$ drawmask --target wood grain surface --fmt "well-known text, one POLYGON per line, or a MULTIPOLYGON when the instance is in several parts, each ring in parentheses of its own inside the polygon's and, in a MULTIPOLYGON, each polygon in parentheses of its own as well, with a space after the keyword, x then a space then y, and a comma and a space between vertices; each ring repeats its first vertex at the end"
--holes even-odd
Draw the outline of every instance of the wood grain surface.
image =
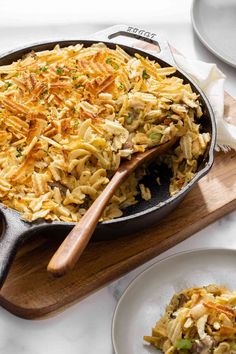
MULTIPOLYGON (((70 273, 60 278, 56 278, 47 272, 47 265, 52 255, 58 247, 61 240, 51 238, 46 235, 40 235, 40 239, 30 241, 19 250, 6 282, 0 294, 0 304, 15 315, 25 318, 32 319, 50 315, 66 307, 121 276, 173 246, 236 208, 236 151, 225 153, 217 153, 214 165, 210 173, 201 180, 171 214, 165 218, 154 227, 148 228, 143 232, 114 240, 107 241, 91 242, 82 255, 75 269, 70 273)), ((236 101, 226 92, 225 97, 225 112, 236 118, 236 101)))
POLYGON ((213 167, 209 174, 202 179, 185 198, 172 214, 164 218, 156 227, 148 228, 144 232, 113 240, 90 243, 80 259, 74 271, 60 278, 55 278, 46 271, 47 264, 51 256, 58 246, 60 240, 51 239, 43 235, 41 239, 29 241, 18 253, 7 280, 1 292, 0 304, 11 312, 21 317, 28 318, 34 318, 41 317, 63 308, 87 295, 145 262, 178 243, 220 217, 236 208, 236 176, 235 164, 236 152, 225 153, 218 153, 213 167))

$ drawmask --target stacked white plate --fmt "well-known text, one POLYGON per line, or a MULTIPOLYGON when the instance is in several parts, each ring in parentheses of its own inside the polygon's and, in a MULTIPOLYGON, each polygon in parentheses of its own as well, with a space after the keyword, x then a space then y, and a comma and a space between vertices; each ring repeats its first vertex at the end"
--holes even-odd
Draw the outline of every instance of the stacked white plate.
POLYGON ((236 68, 236 0, 193 0, 192 11, 192 21, 195 32, 204 45, 212 52, 222 60, 236 68))

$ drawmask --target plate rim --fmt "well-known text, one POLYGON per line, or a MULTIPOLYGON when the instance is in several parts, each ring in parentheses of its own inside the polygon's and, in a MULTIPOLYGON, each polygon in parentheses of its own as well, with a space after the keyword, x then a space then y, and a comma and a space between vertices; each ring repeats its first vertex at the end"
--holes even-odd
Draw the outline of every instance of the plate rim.
POLYGON ((183 255, 188 254, 199 253, 208 252, 212 253, 217 252, 225 252, 236 253, 236 249, 235 248, 223 247, 203 247, 201 248, 191 249, 177 252, 162 259, 153 263, 153 264, 149 266, 135 277, 128 285, 125 289, 118 301, 114 310, 112 318, 111 333, 112 346, 114 351, 114 354, 119 354, 118 350, 115 343, 115 326, 117 314, 121 305, 123 300, 130 289, 135 286, 140 277, 141 277, 146 273, 150 271, 150 270, 158 265, 167 261, 173 258, 176 258, 183 255))
POLYGON ((219 53, 215 48, 211 46, 200 32, 196 23, 196 19, 195 8, 197 5, 198 0, 193 0, 191 6, 191 10, 190 12, 191 16, 191 20, 193 28, 196 34, 199 39, 212 54, 213 52, 213 54, 224 62, 233 67, 236 68, 236 60, 234 61, 231 60, 226 58, 219 53))

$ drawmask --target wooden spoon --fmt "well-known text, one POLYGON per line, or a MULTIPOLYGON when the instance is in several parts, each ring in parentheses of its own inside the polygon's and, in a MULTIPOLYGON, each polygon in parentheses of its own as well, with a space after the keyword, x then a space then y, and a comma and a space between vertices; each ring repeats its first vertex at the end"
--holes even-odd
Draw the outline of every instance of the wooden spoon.
POLYGON ((171 147, 178 139, 174 138, 169 141, 142 153, 137 153, 133 155, 131 159, 122 163, 106 187, 96 200, 93 203, 78 223, 71 231, 60 246, 51 259, 48 265, 47 270, 52 273, 59 276, 64 274, 69 270, 73 269, 88 243, 105 208, 112 196, 120 185, 137 167, 163 153, 171 147))

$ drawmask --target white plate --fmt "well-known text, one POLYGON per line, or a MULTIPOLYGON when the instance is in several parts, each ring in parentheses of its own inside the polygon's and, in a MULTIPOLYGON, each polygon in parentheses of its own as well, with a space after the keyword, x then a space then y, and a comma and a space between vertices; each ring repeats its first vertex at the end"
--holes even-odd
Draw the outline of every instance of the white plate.
POLYGON ((153 265, 138 276, 128 287, 119 301, 114 314, 112 328, 112 337, 114 349, 116 354, 135 354, 160 353, 155 349, 143 343, 143 335, 150 335, 152 327, 164 312, 166 306, 174 293, 186 288, 194 286, 202 286, 214 283, 225 286, 232 290, 236 288, 236 251, 224 249, 206 249, 183 252, 167 258, 153 265))
POLYGON ((199 38, 205 46, 222 60, 236 68, 236 0, 193 0, 192 11, 192 21, 194 29, 199 38))

